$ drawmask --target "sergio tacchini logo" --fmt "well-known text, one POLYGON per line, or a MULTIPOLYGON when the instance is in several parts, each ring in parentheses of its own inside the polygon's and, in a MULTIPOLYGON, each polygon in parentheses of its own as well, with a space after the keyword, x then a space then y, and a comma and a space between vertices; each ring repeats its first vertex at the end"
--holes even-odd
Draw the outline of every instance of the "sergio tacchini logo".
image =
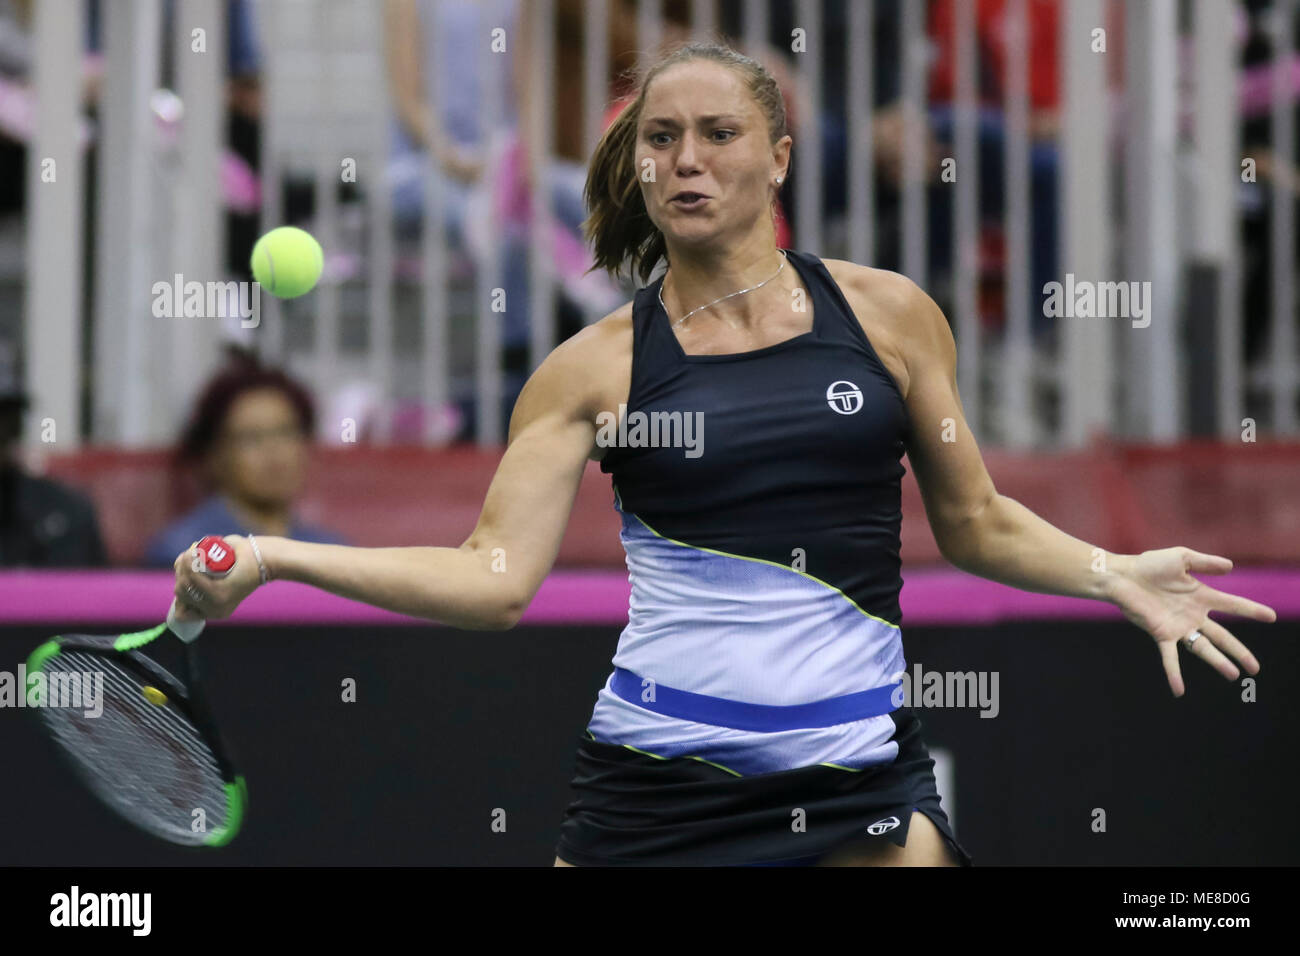
POLYGON ((831 383, 826 392, 826 400, 831 409, 840 414, 848 415, 853 414, 860 410, 863 404, 863 394, 857 385, 844 379, 831 383))
POLYGON ((896 816, 891 816, 878 821, 867 827, 867 832, 872 835, 879 835, 894 829, 900 825, 900 821, 896 816))

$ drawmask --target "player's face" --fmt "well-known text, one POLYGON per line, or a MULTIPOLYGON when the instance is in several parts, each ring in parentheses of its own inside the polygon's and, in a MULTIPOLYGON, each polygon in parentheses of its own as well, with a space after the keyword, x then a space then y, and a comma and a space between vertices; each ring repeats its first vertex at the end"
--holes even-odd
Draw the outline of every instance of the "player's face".
POLYGON ((230 408, 216 450, 214 475, 221 490, 235 497, 266 504, 287 505, 301 488, 306 462, 307 443, 301 432, 298 417, 292 404, 277 388, 251 390, 238 397, 230 408))
POLYGON ((770 216, 771 184, 783 165, 770 139, 766 119, 737 72, 711 61, 692 61, 669 68, 653 80, 646 94, 637 135, 636 168, 649 217, 666 237, 684 243, 698 243, 747 232, 763 217, 770 216))

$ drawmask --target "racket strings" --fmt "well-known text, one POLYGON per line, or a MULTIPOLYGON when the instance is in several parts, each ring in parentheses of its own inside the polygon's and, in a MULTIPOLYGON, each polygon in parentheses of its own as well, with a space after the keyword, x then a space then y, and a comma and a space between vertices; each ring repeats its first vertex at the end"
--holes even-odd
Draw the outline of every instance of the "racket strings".
POLYGON ((139 826, 177 842, 199 844, 226 822, 227 807, 225 785, 216 757, 198 727, 171 701, 155 705, 142 692, 149 683, 108 655, 71 649, 59 654, 57 673, 103 674, 102 714, 88 717, 86 707, 48 706, 41 709, 57 740, 70 755, 94 792, 139 826), (195 831, 195 810, 203 810, 205 827, 195 831))

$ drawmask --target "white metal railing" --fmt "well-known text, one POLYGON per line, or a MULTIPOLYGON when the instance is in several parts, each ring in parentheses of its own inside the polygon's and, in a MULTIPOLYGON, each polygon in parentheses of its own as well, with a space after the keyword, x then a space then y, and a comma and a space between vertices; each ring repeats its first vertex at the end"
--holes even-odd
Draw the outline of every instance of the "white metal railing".
MULTIPOLYGON (((976 79, 982 62, 974 0, 955 0, 953 182, 926 180, 922 145, 933 54, 925 2, 904 2, 894 37, 875 19, 885 3, 747 0, 733 5, 740 22, 724 23, 718 4, 695 0, 687 27, 697 36, 726 25, 751 52, 765 42, 787 54, 798 82, 794 242, 804 250, 870 264, 895 250, 903 271, 947 302, 958 345, 958 383, 972 428, 986 445, 1079 447, 1098 429, 1136 439, 1169 440, 1198 427, 1184 412, 1191 389, 1212 388, 1217 433, 1236 437, 1245 414, 1258 407, 1262 431, 1295 437, 1299 372, 1295 323, 1294 0, 1279 0, 1274 9, 1273 165, 1269 355, 1261 368, 1243 368, 1238 195, 1242 189, 1235 2, 1192 0, 1189 33, 1181 36, 1177 0, 1073 0, 1059 5, 1059 280, 1151 282, 1150 324, 1139 328, 1121 318, 1060 317, 1052 350, 1032 335, 1043 295, 1032 287, 1032 251, 1030 155, 1026 0, 1006 3, 1002 168, 981 169, 976 79), (906 141, 898 249, 888 250, 877 227, 872 59, 882 43, 898 52, 906 141), (823 222, 818 123, 827 49, 842 44, 848 179, 842 222, 823 222), (1002 329, 990 333, 980 290, 990 267, 981 261, 980 177, 1004 178, 1001 233, 1005 240, 1002 329), (1187 268, 1207 273, 1215 297, 1213 381, 1190 381, 1184 330, 1187 268), (941 189, 952 190, 951 276, 929 275, 929 204, 941 189), (805 45, 768 33, 769 19, 791 13, 805 45), (1179 87, 1179 50, 1190 53, 1192 91, 1179 87), (1261 407, 1247 404, 1251 384, 1267 398, 1261 407), (1049 417, 1042 395, 1056 398, 1060 420, 1049 417)), ((262 326, 251 336, 267 356, 286 362, 324 393, 351 379, 369 381, 386 403, 409 399, 431 409, 449 401, 467 376, 479 414, 477 440, 494 444, 504 439, 496 409, 506 383, 499 362, 503 317, 492 305, 522 255, 528 272, 527 310, 532 368, 558 339, 556 287, 568 281, 555 261, 553 190, 532 197, 527 237, 521 247, 506 247, 502 195, 489 195, 477 212, 480 248, 453 250, 444 223, 443 181, 429 158, 424 183, 426 229, 418 249, 393 246, 384 176, 391 112, 380 5, 356 0, 256 0, 264 56, 263 215, 267 228, 283 222, 283 177, 307 177, 317 186, 313 228, 332 261, 355 253, 363 268, 345 275, 333 266, 318 290, 297 303, 262 302, 262 326), (412 315, 397 307, 392 287, 406 257, 421 278, 412 315), (336 200, 343 159, 356 162, 360 219, 336 200), (466 322, 473 327, 470 367, 454 369, 448 341, 466 322), (419 348, 398 347, 408 325, 418 330, 419 348), (362 328, 364 349, 341 347, 362 328), (469 257, 471 279, 452 265, 469 257)), ((191 60, 178 72, 186 116, 172 196, 158 195, 158 144, 149 111, 158 71, 148 38, 159 32, 160 0, 105 5, 107 69, 99 133, 101 153, 95 320, 95 438, 138 445, 168 438, 213 349, 182 322, 162 323, 148 314, 149 287, 183 259, 190 269, 214 271, 213 119, 221 108, 217 73, 191 60)), ((64 278, 78 274, 76 247, 65 235, 82 186, 70 175, 59 194, 34 189, 27 284, 27 362, 38 404, 74 421, 80 368, 66 357, 79 303, 64 278)), ((511 126, 513 52, 528 50, 532 91, 551 91, 562 57, 550 28, 521 35, 518 3, 487 4, 476 37, 484 86, 482 144, 498 144, 511 126), (506 28, 507 53, 492 48, 490 29, 506 28)), ((588 153, 599 135, 608 97, 606 36, 623 0, 589 0, 580 63, 582 132, 588 153)), ((57 71, 39 63, 33 80, 45 121, 36 124, 32 156, 67 155, 73 92, 57 71)), ((46 58, 67 47, 80 28, 37 7, 37 51, 46 58)), ((644 61, 666 33, 661 0, 640 0, 635 16, 644 61)), ((579 108, 544 94, 531 97, 542 153, 552 154, 556 111, 579 108)), ((182 0, 179 31, 225 4, 182 0)), ((527 0, 536 22, 548 24, 563 0, 527 0)), ((454 0, 419 0, 422 15, 454 0)))

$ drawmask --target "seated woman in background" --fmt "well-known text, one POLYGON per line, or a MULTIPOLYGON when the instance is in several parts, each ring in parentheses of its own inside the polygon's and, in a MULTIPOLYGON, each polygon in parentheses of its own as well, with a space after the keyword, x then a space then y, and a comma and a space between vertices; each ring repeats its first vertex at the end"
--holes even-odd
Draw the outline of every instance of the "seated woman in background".
POLYGON ((299 537, 319 543, 347 543, 333 532, 302 523, 293 515, 292 504, 302 488, 315 418, 314 406, 306 390, 282 371, 260 366, 255 358, 234 352, 231 363, 209 382, 198 401, 176 453, 179 466, 197 466, 210 496, 154 537, 146 549, 145 562, 151 566, 172 568, 176 555, 207 534, 258 534, 299 537))

